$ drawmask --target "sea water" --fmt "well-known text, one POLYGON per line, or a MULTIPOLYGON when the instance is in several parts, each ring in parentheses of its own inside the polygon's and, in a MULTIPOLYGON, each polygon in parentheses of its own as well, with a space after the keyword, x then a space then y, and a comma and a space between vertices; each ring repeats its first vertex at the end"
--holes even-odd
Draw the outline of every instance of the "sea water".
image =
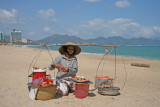
MULTIPOLYGON (((113 55, 128 57, 133 57, 146 59, 159 60, 160 60, 160 46, 119 46, 114 48, 110 47, 105 47, 89 46, 80 46, 82 50, 81 51, 82 53, 91 54, 95 54, 104 55, 105 53, 105 49, 108 49, 109 51, 109 55, 115 56, 113 55)), ((58 50, 59 48, 59 46, 51 46, 47 48, 53 50, 58 50)), ((39 46, 27 46, 33 48, 46 49, 45 47, 39 46)))

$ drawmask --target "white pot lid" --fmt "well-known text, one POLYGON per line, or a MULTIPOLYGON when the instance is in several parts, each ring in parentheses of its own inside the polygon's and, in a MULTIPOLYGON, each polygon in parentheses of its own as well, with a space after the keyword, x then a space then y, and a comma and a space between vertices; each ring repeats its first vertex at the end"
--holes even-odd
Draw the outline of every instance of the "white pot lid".
POLYGON ((48 70, 46 69, 33 69, 33 72, 46 72, 48 70))

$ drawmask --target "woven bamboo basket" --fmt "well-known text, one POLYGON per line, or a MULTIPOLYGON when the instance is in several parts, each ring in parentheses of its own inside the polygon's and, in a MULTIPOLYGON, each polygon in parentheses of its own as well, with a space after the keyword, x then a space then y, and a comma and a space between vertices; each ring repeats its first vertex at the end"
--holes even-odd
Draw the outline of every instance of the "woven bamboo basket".
POLYGON ((55 84, 54 86, 40 87, 38 89, 36 97, 36 100, 49 100, 54 98, 56 94, 57 87, 55 84))

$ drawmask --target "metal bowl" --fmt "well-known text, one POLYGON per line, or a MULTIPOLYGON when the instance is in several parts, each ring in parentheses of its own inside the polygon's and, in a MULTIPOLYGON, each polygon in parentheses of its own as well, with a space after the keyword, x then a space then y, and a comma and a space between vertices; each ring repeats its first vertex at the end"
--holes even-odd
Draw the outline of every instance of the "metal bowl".
POLYGON ((106 95, 113 96, 121 94, 119 92, 120 88, 118 87, 114 87, 104 88, 100 88, 99 86, 98 91, 98 93, 104 95, 106 95))

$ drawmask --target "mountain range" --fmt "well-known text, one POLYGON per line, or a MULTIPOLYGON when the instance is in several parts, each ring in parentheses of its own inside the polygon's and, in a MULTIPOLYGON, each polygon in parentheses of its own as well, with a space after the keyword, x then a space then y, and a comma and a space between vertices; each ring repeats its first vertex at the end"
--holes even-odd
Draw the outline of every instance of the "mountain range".
POLYGON ((160 40, 149 39, 145 38, 135 38, 127 39, 119 36, 107 37, 109 38, 100 37, 92 39, 86 39, 86 40, 76 36, 61 35, 59 34, 54 34, 52 35, 47 37, 43 39, 36 41, 35 41, 36 43, 45 44, 63 44, 67 42, 71 42, 83 44, 84 43, 94 44, 105 45, 135 45, 150 46, 160 46, 160 40))

